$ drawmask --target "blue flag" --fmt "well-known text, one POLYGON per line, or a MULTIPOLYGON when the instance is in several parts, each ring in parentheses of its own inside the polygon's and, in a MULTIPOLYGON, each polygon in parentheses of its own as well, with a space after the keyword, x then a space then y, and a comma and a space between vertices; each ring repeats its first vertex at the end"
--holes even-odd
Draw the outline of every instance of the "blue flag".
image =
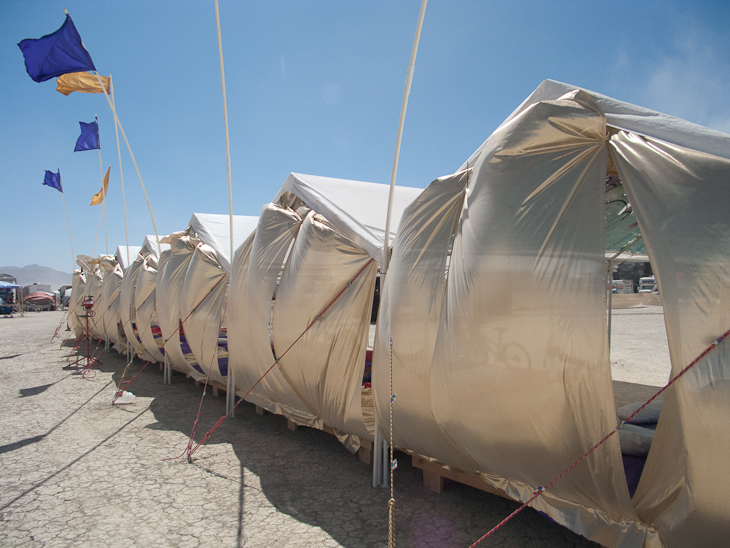
POLYGON ((100 149, 100 143, 98 126, 98 122, 95 120, 94 122, 90 123, 79 122, 81 129, 81 133, 76 143, 74 152, 80 151, 100 149))
POLYGON ((63 25, 56 31, 37 39, 23 39, 18 45, 24 56, 26 69, 30 77, 35 81, 40 83, 67 73, 86 71, 97 71, 88 52, 83 45, 80 37, 69 15, 67 15, 63 25))
POLYGON ((62 193, 63 193, 62 184, 61 186, 60 168, 59 171, 56 173, 46 170, 43 184, 56 189, 62 193))

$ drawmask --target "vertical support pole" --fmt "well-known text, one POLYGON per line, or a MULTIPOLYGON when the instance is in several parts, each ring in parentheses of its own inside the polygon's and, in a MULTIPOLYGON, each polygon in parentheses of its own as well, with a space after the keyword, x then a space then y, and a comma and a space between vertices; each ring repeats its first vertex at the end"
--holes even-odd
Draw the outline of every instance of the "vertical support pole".
POLYGON ((233 409, 235 405, 235 379, 230 367, 230 359, 229 364, 227 379, 226 396, 226 410, 230 412, 230 416, 233 417, 235 412, 233 409))
POLYGON ((378 421, 376 416, 373 449, 373 460, 372 483, 372 487, 379 487, 382 481, 382 453, 381 449, 383 442, 382 434, 381 434, 378 421))
MULTIPOLYGON (((226 91, 221 31, 218 0, 214 0, 215 9, 219 55, 222 87, 222 95, 224 114, 226 145, 226 153, 229 199, 230 246, 230 259, 231 271, 229 275, 229 281, 232 276, 232 268, 234 260, 234 239, 232 197, 231 172, 230 151, 226 91)), ((233 418, 235 411, 234 412, 235 401, 235 382, 229 365, 227 380, 226 410, 233 418)))
POLYGON ((170 380, 170 376, 169 372, 170 366, 167 354, 167 352, 166 351, 164 356, 163 377, 163 384, 171 384, 170 380))
MULTIPOLYGON (((117 145, 118 156, 120 176, 120 184, 122 197, 125 231, 125 237, 127 261, 126 264, 130 265, 129 245, 126 209, 126 203, 123 179, 123 175, 118 127, 117 118, 114 117, 116 141, 117 145)), ((112 76, 110 73, 109 77, 111 97, 111 104, 115 106, 114 88, 112 76)))
MULTIPOLYGON (((427 0, 422 0, 419 17, 406 79, 395 150, 391 176, 389 198, 387 210, 383 249, 383 254, 381 266, 381 293, 383 289, 389 262, 390 248, 390 229, 392 213, 392 206, 395 189, 397 171, 404 124, 412 82, 418 48, 427 4, 427 0)), ((387 446, 381 435, 381 443, 374 443, 373 464, 374 485, 377 473, 378 483, 381 487, 388 487, 388 482, 385 462, 388 458, 388 451, 387 446)), ((376 435, 377 433, 377 417, 376 419, 376 435)), ((387 396, 390 400, 391 393, 387 396)))
POLYGON ((613 295, 612 286, 613 277, 612 269, 613 261, 609 258, 608 265, 608 274, 607 278, 608 292, 608 316, 607 320, 608 342, 608 347, 609 363, 610 365, 611 343, 612 317, 612 293, 613 295))
POLYGON ((381 465, 380 469, 381 477, 380 488, 387 488, 389 485, 389 471, 390 467, 389 450, 388 440, 383 437, 380 449, 381 449, 381 465))

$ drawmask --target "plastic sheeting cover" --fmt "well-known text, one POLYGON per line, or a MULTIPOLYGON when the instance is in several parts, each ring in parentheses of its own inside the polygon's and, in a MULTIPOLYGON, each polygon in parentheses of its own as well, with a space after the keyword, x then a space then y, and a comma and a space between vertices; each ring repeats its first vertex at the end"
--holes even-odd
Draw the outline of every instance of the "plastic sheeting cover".
MULTIPOLYGON (((620 131, 611 138, 611 150, 640 223, 663 300, 673 377, 710 346, 712 341, 730 329, 730 194, 730 160, 706 153, 620 131)), ((666 394, 661 417, 646 465, 634 499, 639 516, 646 522, 655 524, 663 544, 672 547, 696 545, 725 546, 730 535, 730 472, 726 465, 730 450, 730 340, 725 340, 681 378, 666 394)))
MULTIPOLYGON (((388 199, 390 189, 390 185, 294 173, 291 173, 277 195, 276 202, 288 193, 297 197, 309 207, 326 218, 330 223, 372 257, 381 262, 382 258, 388 199)), ((393 241, 400 218, 406 207, 423 191, 419 188, 396 186, 394 192, 390 240, 393 241)))
MULTIPOLYGON (((589 95, 575 91, 560 98, 529 105, 488 139, 474 162, 464 209, 456 226, 443 303, 434 282, 423 284, 420 291, 406 285, 418 280, 421 261, 434 261, 437 274, 444 275, 443 250, 451 235, 446 231, 433 231, 433 239, 423 237, 401 257, 406 274, 385 279, 388 306, 396 319, 409 311, 433 307, 433 313, 409 316, 410 324, 390 329, 424 330, 423 352, 416 350, 413 333, 393 337, 393 354, 400 359, 408 358, 422 384, 427 380, 430 397, 407 399, 413 407, 399 415, 400 397, 395 403, 396 428, 400 434, 429 425, 435 436, 421 435, 418 448, 428 456, 469 472, 474 472, 517 499, 526 500, 538 486, 550 481, 616 426, 605 322, 605 182, 608 159, 605 118, 589 95)), ((603 545, 641 544, 647 536, 647 528, 634 513, 625 481, 617 439, 612 438, 533 504, 557 521, 603 545)), ((387 353, 382 353, 382 328, 379 324, 374 376, 387 374, 387 353)), ((380 423, 386 425, 387 393, 375 390, 380 423)), ((447 202, 435 201, 420 213, 427 219, 437 219, 447 202)))
MULTIPOLYGON (((229 215, 194 213, 189 222, 189 226, 203 243, 213 248, 224 271, 230 275, 230 219, 229 215)), ((255 230, 258 223, 258 217, 233 215, 233 224, 234 250, 245 241, 251 233, 255 230)))
POLYGON ((200 241, 182 232, 169 235, 171 250, 163 253, 169 253, 169 257, 165 260, 157 279, 156 301, 161 332, 165 345, 165 353, 168 360, 174 368, 199 378, 200 374, 193 366, 197 363, 191 353, 185 353, 182 348, 179 329, 181 320, 180 313, 180 301, 186 272, 194 249, 200 241))
MULTIPOLYGON (((222 332, 224 320, 223 316, 229 287, 230 265, 230 216, 224 215, 193 214, 187 233, 195 234, 201 241, 195 248, 186 272, 180 299, 180 316, 187 341, 201 373, 222 384, 226 383, 228 372, 228 356, 226 336, 222 332)), ((258 217, 244 216, 233 216, 233 247, 241 245, 258 226, 258 217)))
POLYGON ((271 319, 273 298, 285 259, 302 222, 300 215, 290 209, 272 203, 262 209, 258 227, 252 240, 236 252, 234 273, 229 296, 229 318, 228 327, 230 358, 229 364, 235 379, 237 393, 251 402, 277 414, 281 414, 300 424, 321 428, 323 423, 290 385, 279 369, 272 366, 275 362, 269 328, 271 319))
POLYGON ((140 246, 118 246, 117 250, 116 255, 117 260, 123 272, 126 272, 127 268, 131 265, 141 251, 142 247, 140 246))

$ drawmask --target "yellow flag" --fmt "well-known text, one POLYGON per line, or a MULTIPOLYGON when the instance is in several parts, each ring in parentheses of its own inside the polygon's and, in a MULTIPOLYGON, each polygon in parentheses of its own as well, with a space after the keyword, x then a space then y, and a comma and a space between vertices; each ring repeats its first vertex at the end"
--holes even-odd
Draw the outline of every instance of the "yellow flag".
POLYGON ((104 199, 108 186, 109 175, 111 166, 109 166, 103 181, 103 185, 101 190, 92 197, 91 206, 100 204, 104 199))
MULTIPOLYGON (((87 72, 76 72, 61 75, 57 79, 57 91, 67 96, 74 91, 85 93, 103 93, 102 87, 100 86, 96 76, 87 72)), ((110 85, 108 77, 100 77, 108 93, 110 93, 110 85)))

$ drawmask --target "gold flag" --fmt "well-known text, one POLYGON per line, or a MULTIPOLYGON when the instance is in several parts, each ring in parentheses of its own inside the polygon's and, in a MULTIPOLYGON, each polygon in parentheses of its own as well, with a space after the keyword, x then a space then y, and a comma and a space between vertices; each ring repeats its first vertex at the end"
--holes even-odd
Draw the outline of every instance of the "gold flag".
POLYGON ((101 190, 92 197, 91 206, 100 204, 104 199, 105 195, 107 191, 110 169, 111 166, 109 166, 103 181, 103 185, 101 190))
MULTIPOLYGON (((74 91, 85 93, 103 93, 102 87, 100 86, 96 76, 87 72, 76 72, 61 75, 57 79, 57 91, 67 96, 74 91)), ((110 93, 110 83, 108 77, 100 77, 108 93, 110 93)))

